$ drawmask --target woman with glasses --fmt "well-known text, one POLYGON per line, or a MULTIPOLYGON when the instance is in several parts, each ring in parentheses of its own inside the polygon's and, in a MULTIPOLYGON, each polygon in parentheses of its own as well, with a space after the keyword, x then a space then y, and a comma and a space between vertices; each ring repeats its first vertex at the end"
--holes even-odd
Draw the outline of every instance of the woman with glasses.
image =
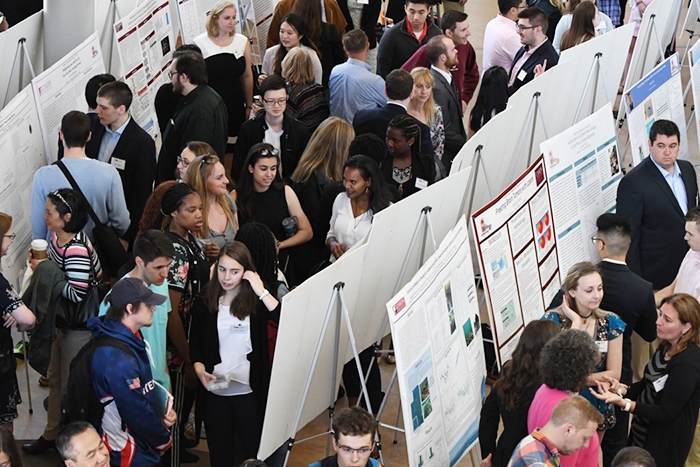
POLYGON ((236 146, 236 154, 232 167, 232 179, 237 182, 244 171, 244 161, 254 144, 266 142, 279 152, 280 162, 278 169, 284 180, 288 180, 294 172, 310 138, 310 133, 305 124, 296 119, 292 115, 285 111, 288 97, 287 84, 282 76, 272 75, 265 79, 260 87, 260 94, 264 109, 257 114, 255 119, 247 121, 241 128, 236 146))
POLYGON ((225 169, 218 157, 212 154, 206 154, 198 157, 190 164, 183 181, 193 187, 200 195, 203 205, 203 213, 202 226, 196 234, 206 244, 213 241, 220 249, 233 240, 238 229, 238 220, 236 203, 229 194, 228 187, 229 181, 225 174, 225 169))
MULTIPOLYGON (((11 328, 16 325, 22 332, 32 327, 35 321, 34 315, 24 304, 0 270, 0 312, 3 321, 0 327, 0 434, 3 428, 11 433, 13 429, 13 420, 18 417, 17 406, 21 401, 16 374, 11 328)), ((12 217, 0 212, 0 233, 2 238, 1 249, 1 256, 5 256, 16 237, 12 230, 12 217)))
POLYGON ((222 98, 226 105, 228 113, 228 145, 234 145, 241 124, 248 119, 252 105, 253 84, 252 57, 251 46, 247 37, 237 33, 235 28, 238 21, 236 8, 233 3, 227 0, 221 0, 214 4, 206 22, 206 32, 194 38, 194 43, 200 47, 207 67, 208 83, 222 98))
POLYGON ((194 160, 197 156, 212 155, 216 155, 215 151, 208 143, 200 141, 190 141, 185 147, 177 159, 176 180, 181 181, 185 178, 185 173, 188 167, 194 160))
POLYGON ((279 152, 269 143, 258 143, 251 148, 245 162, 245 169, 242 174, 237 189, 232 193, 238 204, 241 225, 254 221, 266 225, 275 236, 279 254, 280 268, 287 276, 290 285, 297 285, 298 282, 294 274, 294 267, 290 262, 290 256, 297 253, 295 247, 311 240, 313 233, 309 220, 305 214, 293 189, 285 184, 278 169, 280 162, 279 152))

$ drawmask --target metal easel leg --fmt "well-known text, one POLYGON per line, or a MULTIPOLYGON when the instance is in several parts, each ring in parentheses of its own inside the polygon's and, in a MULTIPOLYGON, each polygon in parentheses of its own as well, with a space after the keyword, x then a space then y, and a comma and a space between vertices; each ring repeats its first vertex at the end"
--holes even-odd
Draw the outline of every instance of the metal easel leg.
POLYGON ((29 364, 27 352, 28 341, 27 340, 26 333, 22 331, 23 348, 24 362, 26 381, 29 403, 29 415, 33 414, 33 409, 31 393, 31 389, 29 375, 29 364))

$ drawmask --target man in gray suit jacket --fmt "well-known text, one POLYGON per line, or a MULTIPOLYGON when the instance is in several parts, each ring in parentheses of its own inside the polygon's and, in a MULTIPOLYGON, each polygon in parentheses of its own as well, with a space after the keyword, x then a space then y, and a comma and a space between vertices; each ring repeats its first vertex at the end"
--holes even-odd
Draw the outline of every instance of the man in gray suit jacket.
POLYGON ((458 64, 457 51, 453 40, 444 35, 431 38, 426 47, 426 53, 431 63, 431 72, 435 81, 432 89, 435 102, 441 107, 445 131, 445 146, 442 161, 448 171, 455 156, 466 142, 466 132, 463 124, 460 100, 451 74, 450 69, 458 64))

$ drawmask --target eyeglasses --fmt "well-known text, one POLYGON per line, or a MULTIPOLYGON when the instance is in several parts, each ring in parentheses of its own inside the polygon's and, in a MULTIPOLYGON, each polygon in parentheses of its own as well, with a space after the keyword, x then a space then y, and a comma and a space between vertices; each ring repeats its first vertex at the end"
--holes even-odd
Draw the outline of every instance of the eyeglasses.
POLYGON ((60 200, 68 209, 71 214, 73 211, 71 206, 59 192, 58 190, 54 190, 51 194, 52 195, 60 200))
POLYGON ((259 151, 259 154, 262 156, 266 156, 271 155, 275 157, 279 156, 279 151, 275 148, 274 148, 271 150, 264 148, 259 151))
MULTIPOLYGON (((12 239, 10 240, 15 240, 16 236, 16 233, 11 233, 13 234, 8 234, 2 236, 4 237, 12 239)), ((0 464, 0 467, 2 467, 2 464, 0 464)))
POLYGON ((523 31, 535 28, 539 26, 523 26, 522 24, 518 23, 515 24, 517 30, 523 31))
POLYGON ((339 445, 338 448, 344 453, 348 455, 353 455, 351 454, 357 453, 361 455, 366 455, 370 453, 373 447, 369 447, 365 446, 357 449, 349 447, 350 446, 339 445))
POLYGON ((596 241, 600 241, 603 246, 605 246, 605 241, 597 237, 593 236, 589 238, 594 245, 596 244, 596 241))
POLYGON ((189 166, 192 161, 189 160, 184 158, 181 156, 177 156, 177 162, 178 164, 182 164, 185 168, 189 166))
POLYGON ((168 72, 168 78, 171 79, 172 79, 173 75, 175 75, 179 74, 178 72, 174 72, 170 70, 168 72))
POLYGON ((281 106, 286 103, 287 99, 287 97, 279 99, 270 99, 270 100, 263 98, 263 102, 271 106, 275 106, 276 105, 281 106))

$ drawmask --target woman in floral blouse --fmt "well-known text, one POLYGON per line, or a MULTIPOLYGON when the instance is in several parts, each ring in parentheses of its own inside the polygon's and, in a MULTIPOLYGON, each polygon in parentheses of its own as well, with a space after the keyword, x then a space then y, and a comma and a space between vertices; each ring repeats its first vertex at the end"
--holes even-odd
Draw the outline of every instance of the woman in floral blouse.
MULTIPOLYGON (((564 300, 561 306, 546 313, 543 318, 556 322, 564 329, 576 329, 584 331, 593 338, 601 354, 601 359, 594 372, 587 378, 587 386, 597 389, 597 383, 606 381, 604 377, 619 379, 622 365, 622 336, 626 325, 616 314, 601 310, 599 306, 603 297, 602 279, 596 267, 591 262, 580 262, 570 268, 562 286, 564 293, 564 300)), ((595 398, 587 388, 579 393, 588 399, 606 417, 599 431, 611 428, 615 423, 615 416, 612 404, 607 404, 595 398)))

